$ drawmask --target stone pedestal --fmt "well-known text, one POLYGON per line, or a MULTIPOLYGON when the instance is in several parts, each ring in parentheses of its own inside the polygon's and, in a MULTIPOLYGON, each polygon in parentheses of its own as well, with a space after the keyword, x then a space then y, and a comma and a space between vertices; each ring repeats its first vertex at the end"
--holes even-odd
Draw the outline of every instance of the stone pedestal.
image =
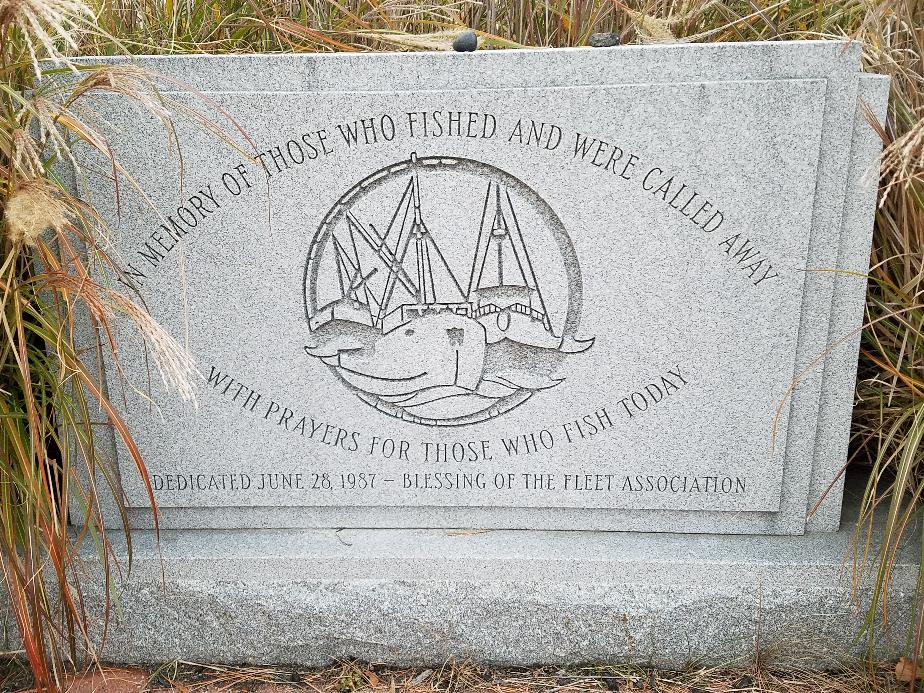
MULTIPOLYGON (((853 531, 849 488, 848 505, 841 531, 800 536, 719 536, 561 531, 393 530, 170 530, 162 532, 159 549, 151 532, 135 531, 132 575, 119 589, 118 609, 110 628, 105 657, 112 661, 150 663, 175 659, 230 663, 323 665, 335 658, 354 658, 397 665, 434 665, 452 657, 502 665, 612 661, 651 662, 658 666, 679 667, 691 662, 744 663, 756 657, 779 666, 831 666, 865 653, 866 642, 858 639, 862 617, 852 596, 850 540, 853 531)), ((877 641, 877 657, 898 656, 905 642, 917 571, 915 546, 912 542, 896 561, 890 598, 891 630, 877 641)))

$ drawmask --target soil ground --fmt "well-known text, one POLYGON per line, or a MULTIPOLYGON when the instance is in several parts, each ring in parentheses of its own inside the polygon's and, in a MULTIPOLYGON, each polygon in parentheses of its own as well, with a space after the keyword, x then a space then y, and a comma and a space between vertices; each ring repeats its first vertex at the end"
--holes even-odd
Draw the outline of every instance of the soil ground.
MULTIPOLYGON (((305 670, 292 668, 231 667, 176 662, 149 669, 105 667, 67 680, 64 687, 67 693, 140 693, 148 691, 187 693, 217 693, 225 691, 246 691, 252 693, 290 693, 305 691, 316 693, 696 693, 900 693, 908 693, 909 684, 897 680, 895 663, 845 669, 834 672, 776 671, 756 666, 735 669, 691 667, 683 671, 668 671, 636 666, 593 666, 572 668, 484 669, 465 662, 448 662, 441 667, 429 669, 399 669, 348 662, 324 669, 305 670)), ((0 676, 0 691, 30 691, 29 679, 25 665, 19 659, 7 662, 0 676)))

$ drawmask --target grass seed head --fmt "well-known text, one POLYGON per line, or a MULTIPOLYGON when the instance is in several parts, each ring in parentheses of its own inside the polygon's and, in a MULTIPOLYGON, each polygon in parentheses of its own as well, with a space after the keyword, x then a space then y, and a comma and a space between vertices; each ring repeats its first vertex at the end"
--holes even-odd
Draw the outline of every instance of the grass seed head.
POLYGON ((86 94, 106 92, 126 97, 153 114, 163 123, 170 123, 171 113, 166 107, 150 72, 139 66, 130 64, 114 64, 94 67, 74 88, 70 98, 75 101, 86 94))
POLYGON ((43 172, 43 166, 38 146, 33 138, 22 128, 15 128, 10 137, 12 144, 12 169, 20 172, 28 177, 39 177, 43 172))
POLYGON ((0 28, 8 32, 14 29, 18 30, 25 42, 36 73, 40 73, 39 62, 40 58, 47 58, 58 64, 70 64, 61 51, 78 51, 80 34, 93 27, 94 13, 88 4, 82 0, 0 0, 0 28))
POLYGON ((65 205, 61 202, 47 183, 36 178, 18 186, 6 202, 4 211, 5 233, 14 245, 25 245, 34 246, 46 231, 51 230, 60 231, 68 224, 68 218, 65 205))

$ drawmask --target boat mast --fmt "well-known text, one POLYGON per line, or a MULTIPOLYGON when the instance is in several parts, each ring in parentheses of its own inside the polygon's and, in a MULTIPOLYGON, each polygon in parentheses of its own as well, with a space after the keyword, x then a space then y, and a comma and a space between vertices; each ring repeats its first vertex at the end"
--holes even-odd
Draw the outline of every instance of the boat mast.
POLYGON ((497 182, 489 181, 481 222, 476 252, 473 262, 468 292, 468 301, 474 301, 477 290, 482 288, 482 279, 491 249, 491 244, 495 244, 497 275, 497 286, 505 286, 504 257, 506 251, 512 253, 515 264, 512 272, 515 281, 517 268, 528 291, 529 306, 531 310, 534 297, 538 301, 543 323, 547 331, 552 331, 543 296, 520 228, 509 192, 497 182))
POLYGON ((406 187, 390 224, 383 238, 383 247, 387 248, 385 241, 392 236, 396 221, 401 217, 400 225, 394 253, 389 258, 387 254, 382 256, 389 268, 389 272, 380 302, 380 307, 375 322, 377 327, 381 327, 391 302, 395 284, 403 276, 408 280, 401 282, 414 298, 419 301, 420 291, 419 285, 415 286, 404 270, 403 265, 408 248, 413 233, 405 233, 407 229, 407 216, 414 197, 413 193, 414 183, 413 178, 406 187))
POLYGON ((498 285, 504 285, 503 261, 503 252, 502 241, 508 232, 501 208, 500 191, 500 186, 495 186, 496 200, 496 214, 492 230, 492 239, 496 243, 498 285))
POLYGON ((432 269, 429 253, 429 247, 426 229, 422 220, 418 172, 416 167, 417 161, 416 153, 411 153, 413 203, 414 213, 412 231, 415 240, 418 280, 417 284, 418 288, 417 299, 418 304, 428 304, 436 302, 435 291, 432 269))

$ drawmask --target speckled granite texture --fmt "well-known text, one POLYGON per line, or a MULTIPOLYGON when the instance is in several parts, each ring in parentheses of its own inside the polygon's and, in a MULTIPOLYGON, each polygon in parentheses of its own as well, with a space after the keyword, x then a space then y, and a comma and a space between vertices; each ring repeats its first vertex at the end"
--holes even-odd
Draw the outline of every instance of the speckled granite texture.
MULTIPOLYGON (((485 52, 473 55, 193 56, 138 59, 163 75, 172 99, 202 103, 189 92, 208 91, 209 108, 242 124, 271 176, 257 183, 238 152, 180 124, 186 187, 180 192, 159 133, 119 134, 142 119, 114 100, 107 103, 115 152, 137 176, 155 210, 124 186, 116 237, 127 266, 142 267, 146 242, 165 249, 143 278, 141 292, 156 318, 190 345, 203 371, 229 386, 204 385, 197 412, 179 408, 155 386, 158 415, 129 392, 127 418, 152 469, 164 527, 334 527, 338 526, 564 528, 799 534, 806 530, 806 514, 843 462, 855 365, 855 340, 835 352, 830 365, 812 367, 829 342, 854 329, 862 299, 862 282, 816 268, 865 268, 872 214, 872 191, 859 180, 878 152, 857 102, 863 98, 880 115, 884 106, 883 80, 859 72, 859 47, 832 41, 485 52), (412 148, 422 157, 466 157, 508 171, 532 188, 511 204, 522 210, 534 191, 561 219, 565 233, 543 228, 539 211, 529 241, 546 277, 560 273, 559 318, 575 339, 597 338, 593 347, 553 374, 565 382, 480 421, 452 430, 397 421, 393 402, 377 398, 372 408, 303 350, 312 335, 298 305, 325 253, 324 210, 338 210, 338 195, 363 177, 404 159, 412 148), (551 154, 550 146, 480 137, 493 127, 489 112, 506 134, 518 116, 563 124, 566 138, 583 129, 622 144, 619 161, 638 153, 639 176, 628 169, 600 184, 594 155, 586 167, 551 154), (270 147, 296 132, 323 150, 318 128, 375 113, 380 139, 368 147, 343 147, 303 167, 270 147), (472 108, 467 136, 445 141, 417 129, 389 138, 381 114, 472 108), (341 474, 380 473, 377 490, 297 488, 258 489, 266 474, 328 473, 335 485, 341 474), (698 227, 671 210, 682 180, 729 216, 725 253, 703 216, 698 227), (434 494, 431 487, 384 482, 435 472, 485 471, 496 486, 434 494), (444 464, 419 457, 428 443, 492 444, 495 455, 444 464), (683 368, 698 381, 649 412, 644 396, 671 368, 683 368), (560 447, 524 455, 498 455, 501 439, 555 429, 560 447), (564 475, 595 482, 618 467, 620 493, 563 489, 564 475), (496 479, 554 472, 556 490, 497 487, 496 479), (156 229, 179 204, 198 224, 170 238, 156 229), (743 253, 760 273, 773 257, 780 279, 740 285, 743 253), (375 449, 376 439, 407 440, 418 457, 405 464, 375 449), (600 418, 605 403, 607 430, 589 442, 572 423, 600 418), (289 429, 306 411, 320 422, 309 437, 289 429), (647 175, 671 189, 658 209, 647 175), (249 180, 234 163, 248 171, 261 195, 236 195, 249 180), (210 482, 194 493, 178 483, 201 476, 210 482), (569 323, 577 296, 583 296, 581 321, 569 323), (623 404, 627 415, 610 427, 612 413, 623 404), (714 493, 686 493, 710 480, 714 493), (369 455, 347 449, 355 435, 369 455), (554 244, 567 249, 557 267, 554 244), (644 401, 646 416, 630 416, 644 401)), ((448 177, 422 177, 433 227, 460 228, 475 186, 448 177), (460 208, 434 215, 432 197, 441 179, 455 189, 441 209, 460 208)), ((131 473, 123 478, 134 527, 151 526, 144 493, 131 473)), ((840 507, 839 487, 807 524, 810 530, 836 529, 840 507)), ((127 345, 121 357, 129 373, 144 373, 143 354, 127 345)), ((358 197, 348 202, 367 221, 385 200, 358 197)), ((81 181, 106 210, 107 181, 88 176, 81 181)), ((423 341, 408 350, 431 371, 433 352, 423 341)), ((447 255, 458 268, 470 262, 467 248, 447 255)))
MULTIPOLYGON (((178 659, 209 662, 319 665, 349 657, 400 665, 440 664, 449 656, 499 664, 564 663, 631 660, 678 668, 693 660, 721 664, 750 661, 754 656, 778 666, 830 666, 864 652, 856 638, 861 618, 851 597, 849 551, 851 514, 840 531, 792 537, 722 536, 585 532, 494 531, 480 533, 433 530, 191 530, 162 532, 159 551, 150 533, 136 532, 134 566, 130 579, 118 587, 118 607, 108 633, 107 660, 148 663, 178 659)), ((901 653, 913 598, 917 558, 913 538, 897 558, 890 597, 891 631, 878 642, 876 653, 885 658, 901 653)), ((95 580, 86 580, 91 602, 100 603, 95 580)))

